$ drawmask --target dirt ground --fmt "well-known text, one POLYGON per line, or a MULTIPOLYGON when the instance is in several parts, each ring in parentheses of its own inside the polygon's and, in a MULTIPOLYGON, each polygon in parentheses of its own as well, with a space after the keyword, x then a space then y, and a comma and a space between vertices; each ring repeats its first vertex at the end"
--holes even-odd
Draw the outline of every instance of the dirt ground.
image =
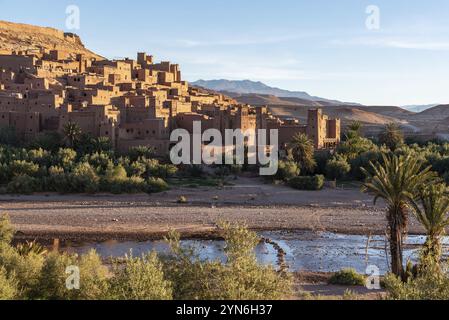
MULTIPOLYGON (((71 195, 41 194, 26 196, 0 196, 0 212, 7 213, 18 231, 18 238, 27 239, 51 240, 55 238, 75 241, 130 240, 148 240, 162 238, 170 228, 179 231, 183 237, 214 237, 217 223, 221 221, 239 222, 247 224, 252 230, 312 230, 354 234, 385 234, 385 215, 382 204, 375 207, 370 196, 362 193, 357 188, 341 189, 327 189, 320 191, 298 191, 288 187, 266 184, 260 179, 240 178, 231 186, 220 188, 175 188, 167 192, 153 195, 110 195, 106 194, 88 195, 71 195), (180 196, 184 196, 189 201, 184 204, 176 203, 180 196)), ((412 220, 411 229, 412 234, 422 232, 412 220)))

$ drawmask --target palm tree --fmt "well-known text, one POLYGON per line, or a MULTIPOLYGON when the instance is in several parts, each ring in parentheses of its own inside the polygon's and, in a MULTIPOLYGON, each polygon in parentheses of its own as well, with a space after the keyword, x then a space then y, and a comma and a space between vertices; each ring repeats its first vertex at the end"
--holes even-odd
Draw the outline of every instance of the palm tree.
POLYGON ((384 130, 379 136, 379 142, 386 145, 393 152, 402 145, 404 144, 404 136, 401 130, 399 125, 396 123, 390 123, 386 125, 385 126, 384 130))
POLYGON ((439 263, 442 252, 441 238, 445 233, 445 229, 449 224, 449 195, 447 186, 444 184, 429 185, 421 191, 419 197, 419 202, 421 206, 415 206, 414 210, 417 220, 426 228, 427 238, 424 249, 423 257, 431 259, 434 262, 439 263))
POLYGON ((354 121, 348 125, 348 135, 359 137, 360 136, 363 125, 362 124, 360 121, 354 121))
POLYGON ((287 148, 289 156, 293 158, 300 166, 301 168, 308 172, 313 172, 316 166, 316 162, 314 158, 314 154, 315 150, 313 142, 306 136, 308 135, 297 133, 293 138, 287 148))
POLYGON ((422 170, 422 162, 415 157, 410 156, 382 155, 383 164, 379 163, 375 165, 370 161, 371 173, 363 167, 362 170, 368 178, 362 187, 362 191, 374 194, 374 204, 379 199, 383 199, 387 205, 387 216, 391 258, 391 268, 393 273, 398 276, 405 278, 403 262, 403 237, 407 232, 408 217, 409 209, 416 207, 416 200, 421 187, 435 178, 435 174, 431 170, 431 166, 422 170))
POLYGON ((79 138, 81 136, 82 132, 81 128, 75 123, 71 122, 68 122, 64 127, 63 131, 64 135, 69 142, 71 148, 73 148, 75 143, 79 138))

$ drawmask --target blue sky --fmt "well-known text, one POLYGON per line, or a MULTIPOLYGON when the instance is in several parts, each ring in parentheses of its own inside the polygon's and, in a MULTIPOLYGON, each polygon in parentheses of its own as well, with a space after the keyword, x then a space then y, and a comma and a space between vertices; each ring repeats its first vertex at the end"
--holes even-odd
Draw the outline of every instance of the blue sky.
POLYGON ((66 30, 66 6, 74 4, 80 7, 80 30, 73 30, 80 35, 87 47, 109 58, 134 57, 137 51, 146 51, 154 55, 157 60, 168 60, 181 64, 185 80, 193 81, 199 79, 252 79, 285 89, 305 91, 323 97, 369 104, 396 105, 442 103, 449 103, 449 0, 342 0, 338 1, 326 0, 173 0, 169 1, 137 0, 122 1, 112 0, 73 0, 69 1, 41 0, 0 0, 0 20, 28 23, 66 30), (365 23, 368 16, 365 9, 370 5, 376 5, 380 11, 380 30, 369 30, 365 23))

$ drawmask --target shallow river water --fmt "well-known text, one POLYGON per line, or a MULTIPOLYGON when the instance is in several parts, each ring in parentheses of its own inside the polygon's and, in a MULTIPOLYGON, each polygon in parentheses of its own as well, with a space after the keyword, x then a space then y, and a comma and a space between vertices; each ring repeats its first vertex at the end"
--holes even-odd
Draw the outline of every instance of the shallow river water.
MULTIPOLYGON (((337 234, 324 232, 298 231, 294 232, 273 231, 259 233, 262 237, 271 239, 278 244, 286 253, 286 261, 292 271, 308 271, 331 272, 339 271, 343 268, 353 268, 361 273, 365 273, 368 266, 377 266, 382 274, 389 272, 385 240, 385 236, 376 236, 370 237, 366 236, 337 234)), ((145 253, 153 250, 162 254, 169 254, 169 247, 164 241, 128 242, 109 241, 101 243, 89 243, 66 246, 62 250, 80 254, 85 253, 91 249, 95 249, 103 258, 116 257, 123 257, 132 250, 133 256, 140 256, 145 253)), ((211 240, 183 240, 182 244, 188 246, 195 246, 202 259, 219 260, 225 260, 223 249, 225 245, 223 241, 211 240)), ((276 265, 278 260, 278 253, 271 244, 259 244, 256 250, 256 254, 260 263, 276 265)), ((425 237, 421 236, 408 236, 404 252, 404 260, 416 261, 419 253, 419 245, 424 243, 425 237)), ((449 239, 444 239, 445 247, 449 244, 449 239)))

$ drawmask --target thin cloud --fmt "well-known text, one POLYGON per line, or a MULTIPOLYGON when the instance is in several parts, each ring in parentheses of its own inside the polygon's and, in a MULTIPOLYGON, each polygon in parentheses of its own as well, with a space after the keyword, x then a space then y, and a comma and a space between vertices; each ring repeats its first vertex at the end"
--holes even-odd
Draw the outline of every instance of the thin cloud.
POLYGON ((334 45, 345 46, 365 46, 381 48, 392 48, 414 50, 442 51, 449 51, 449 41, 426 41, 414 40, 391 38, 357 38, 359 39, 341 40, 334 40, 330 43, 334 45))
POLYGON ((238 46, 257 45, 272 44, 295 41, 299 39, 305 37, 305 35, 283 35, 285 36, 268 37, 258 38, 254 37, 240 38, 227 39, 215 41, 205 41, 189 39, 179 39, 175 42, 181 46, 190 48, 195 47, 202 47, 225 46, 238 46))

